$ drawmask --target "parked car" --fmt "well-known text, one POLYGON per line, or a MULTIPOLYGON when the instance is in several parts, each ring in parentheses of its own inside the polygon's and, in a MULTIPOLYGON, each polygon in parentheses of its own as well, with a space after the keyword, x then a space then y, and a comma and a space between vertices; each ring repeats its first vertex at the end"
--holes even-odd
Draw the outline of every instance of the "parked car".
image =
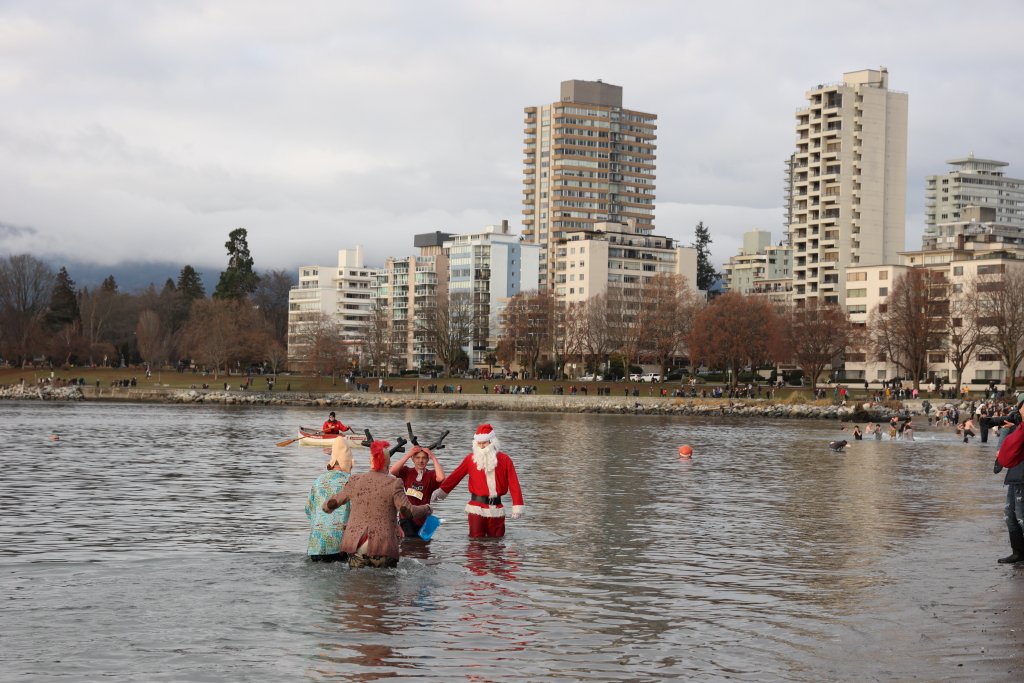
POLYGON ((579 381, 589 382, 590 381, 603 381, 603 376, 601 375, 587 374, 579 377, 579 381))
POLYGON ((631 373, 629 376, 629 380, 632 381, 638 381, 636 382, 642 381, 643 374, 639 373, 631 373))
POLYGON ((653 383, 662 381, 662 376, 658 373, 650 372, 648 373, 644 373, 639 381, 644 382, 648 382, 653 383))

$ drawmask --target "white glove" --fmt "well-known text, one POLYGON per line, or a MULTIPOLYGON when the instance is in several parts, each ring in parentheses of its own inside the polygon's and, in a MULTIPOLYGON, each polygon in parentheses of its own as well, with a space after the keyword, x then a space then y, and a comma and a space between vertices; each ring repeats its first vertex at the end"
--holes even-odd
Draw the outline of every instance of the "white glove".
POLYGON ((513 505, 512 508, 511 519, 516 520, 522 517, 524 513, 524 506, 520 505, 513 505))
POLYGON ((432 497, 432 502, 439 503, 443 501, 447 497, 448 493, 441 489, 437 489, 434 493, 432 497))

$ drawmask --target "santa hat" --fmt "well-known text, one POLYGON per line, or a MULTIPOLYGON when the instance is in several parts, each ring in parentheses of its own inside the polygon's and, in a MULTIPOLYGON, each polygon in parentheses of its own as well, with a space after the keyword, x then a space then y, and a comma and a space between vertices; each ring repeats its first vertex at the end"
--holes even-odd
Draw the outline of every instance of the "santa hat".
POLYGON ((474 442, 479 443, 484 443, 492 441, 496 438, 493 428, 490 424, 481 424, 476 431, 474 438, 474 442))

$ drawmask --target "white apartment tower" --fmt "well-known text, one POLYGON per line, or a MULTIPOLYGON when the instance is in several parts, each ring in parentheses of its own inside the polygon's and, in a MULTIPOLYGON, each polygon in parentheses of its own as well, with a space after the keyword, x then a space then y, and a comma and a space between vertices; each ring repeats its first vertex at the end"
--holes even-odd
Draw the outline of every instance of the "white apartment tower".
POLYGON ((656 115, 622 108, 622 87, 595 81, 569 80, 561 83, 561 100, 547 105, 525 108, 524 213, 522 234, 525 243, 540 245, 539 288, 552 288, 554 275, 550 268, 555 240, 564 238, 571 229, 589 229, 599 222, 625 223, 632 220, 640 231, 653 229, 655 197, 656 115))
POLYGON ((994 210, 993 224, 1013 226, 1024 231, 1024 180, 1006 177, 1002 169, 1008 166, 1007 162, 975 158, 972 153, 966 157, 947 161, 954 169, 943 175, 935 175, 926 177, 925 210, 925 237, 938 234, 937 225, 955 223, 964 219, 964 211, 970 206, 994 210))
POLYGON ((897 262, 897 253, 904 249, 908 94, 889 90, 887 69, 846 72, 841 83, 817 86, 806 93, 808 104, 796 112, 796 151, 787 164, 787 214, 789 218, 789 241, 793 248, 793 302, 800 307, 809 299, 845 305, 846 267, 897 262))

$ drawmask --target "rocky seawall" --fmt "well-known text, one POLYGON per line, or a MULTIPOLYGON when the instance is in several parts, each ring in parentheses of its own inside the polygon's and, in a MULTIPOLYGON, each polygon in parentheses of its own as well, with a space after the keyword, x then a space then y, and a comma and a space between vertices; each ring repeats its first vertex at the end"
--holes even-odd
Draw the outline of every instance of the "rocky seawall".
POLYGON ((86 397, 78 386, 54 387, 47 385, 23 384, 16 384, 0 387, 0 399, 59 401, 75 401, 82 400, 86 397))
POLYGON ((0 388, 0 398, 28 400, 84 400, 145 402, 191 404, 343 407, 378 409, 432 409, 537 412, 747 417, 774 419, 811 419, 871 421, 886 419, 893 413, 891 408, 866 403, 844 406, 813 403, 778 403, 763 399, 700 399, 649 397, 604 397, 544 395, 405 394, 270 392, 204 390, 179 390, 144 388, 96 389, 92 387, 64 387, 58 388, 14 385, 0 388))

